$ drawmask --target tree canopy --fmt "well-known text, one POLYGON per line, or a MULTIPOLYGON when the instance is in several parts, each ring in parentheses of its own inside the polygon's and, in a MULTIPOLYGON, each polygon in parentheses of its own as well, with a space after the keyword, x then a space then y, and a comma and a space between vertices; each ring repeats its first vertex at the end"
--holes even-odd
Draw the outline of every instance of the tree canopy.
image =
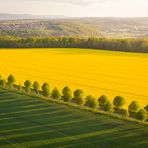
POLYGON ((37 94, 38 94, 40 87, 40 86, 39 82, 35 81, 33 84, 33 87, 37 94))
POLYGON ((140 38, 134 39, 136 38, 130 39, 120 39, 102 38, 97 38, 93 37, 89 38, 69 37, 51 37, 43 38, 39 37, 35 38, 26 38, 8 37, 0 37, 0 48, 42 48, 83 48, 100 49, 107 50, 133 52, 143 52, 148 53, 148 38, 140 38))
POLYGON ((113 106, 111 102, 109 100, 104 106, 104 110, 108 112, 112 112, 113 110, 113 106))
POLYGON ((116 96, 113 101, 113 105, 116 106, 114 107, 118 109, 122 107, 126 102, 124 98, 120 96, 116 96))
POLYGON ((9 81, 7 82, 12 84, 16 82, 16 81, 15 77, 11 74, 10 74, 7 79, 9 81))
POLYGON ((100 96, 98 100, 99 104, 99 106, 104 107, 108 101, 108 100, 107 96, 103 95, 101 96, 100 96))
POLYGON ((66 102, 70 101, 72 98, 72 92, 69 87, 64 87, 62 91, 63 96, 63 100, 66 102))
POLYGON ((86 100, 86 105, 90 107, 90 108, 94 108, 94 109, 98 108, 98 103, 97 99, 96 99, 90 95, 86 97, 85 102, 86 100))
POLYGON ((60 91, 55 87, 52 91, 51 96, 55 99, 60 99, 61 97, 60 91))
POLYGON ((137 119, 143 121, 147 119, 147 114, 145 110, 143 109, 141 109, 137 112, 136 117, 137 119))
POLYGON ((138 102, 136 101, 132 101, 128 107, 128 111, 132 113, 136 113, 138 111, 139 107, 140 107, 138 102))
POLYGON ((81 105, 83 105, 85 103, 84 94, 83 90, 78 89, 74 91, 74 99, 76 102, 76 104, 81 105))

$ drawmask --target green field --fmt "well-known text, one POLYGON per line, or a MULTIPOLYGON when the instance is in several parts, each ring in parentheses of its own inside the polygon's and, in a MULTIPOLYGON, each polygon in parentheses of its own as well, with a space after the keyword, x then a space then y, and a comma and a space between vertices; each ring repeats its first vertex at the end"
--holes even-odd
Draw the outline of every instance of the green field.
POLYGON ((0 148, 11 147, 37 147, 35 148, 44 147, 79 147, 83 148, 90 147, 98 147, 96 148, 102 147, 106 148, 111 147, 134 147, 140 148, 148 146, 148 127, 143 126, 112 118, 101 115, 93 114, 93 113, 77 109, 62 105, 47 102, 34 97, 30 97, 2 90, 0 90, 0 148))

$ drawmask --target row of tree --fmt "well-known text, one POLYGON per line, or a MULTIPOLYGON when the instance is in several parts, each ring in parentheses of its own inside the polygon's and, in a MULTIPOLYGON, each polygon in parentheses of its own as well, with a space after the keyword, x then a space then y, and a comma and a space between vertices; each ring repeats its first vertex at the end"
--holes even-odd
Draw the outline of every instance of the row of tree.
MULTIPOLYGON (((79 89, 76 89, 73 93, 69 87, 64 87, 62 91, 62 95, 60 92, 56 87, 50 92, 50 87, 48 83, 44 83, 41 87, 39 83, 40 82, 35 81, 32 85, 32 83, 30 80, 26 80, 24 83, 24 87, 20 86, 22 85, 17 86, 18 91, 23 91, 23 90, 28 94, 35 92, 37 95, 42 95, 46 97, 50 97, 54 99, 61 99, 66 102, 72 102, 77 104, 78 105, 82 105, 87 106, 94 109, 99 109, 103 110, 107 112, 114 112, 120 114, 121 114, 126 117, 130 116, 134 117, 139 120, 143 121, 147 120, 148 114, 148 105, 147 105, 143 108, 140 109, 139 103, 135 101, 132 101, 128 107, 128 110, 121 108, 125 105, 126 101, 123 97, 119 96, 116 96, 113 101, 113 103, 109 101, 109 99, 104 95, 103 95, 97 99, 89 95, 86 97, 84 97, 84 91, 79 89), (42 91, 39 90, 41 89, 42 91)), ((6 84, 6 82, 11 90, 14 86, 14 84, 16 81, 15 77, 13 75, 9 75, 9 76, 7 79, 7 81, 0 76, 0 86, 5 87, 6 84)))
POLYGON ((56 37, 40 38, 25 38, 7 37, 0 37, 0 48, 88 48, 97 49, 110 50, 117 51, 136 52, 142 52, 147 53, 148 51, 148 38, 136 39, 117 39, 99 38, 87 38, 69 37, 60 37, 54 38, 56 37))

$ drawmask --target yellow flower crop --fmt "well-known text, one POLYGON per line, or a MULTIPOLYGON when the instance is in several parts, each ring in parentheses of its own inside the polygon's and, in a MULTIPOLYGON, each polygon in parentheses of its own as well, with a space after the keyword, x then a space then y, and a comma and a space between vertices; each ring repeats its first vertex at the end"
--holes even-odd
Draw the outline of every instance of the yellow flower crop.
POLYGON ((97 98, 102 95, 107 95, 110 100, 113 100, 114 97, 118 95, 125 97, 127 102, 125 108, 133 99, 139 102, 141 106, 148 104, 148 54, 128 53, 117 52, 85 49, 65 49, 59 48, 61 49, 0 49, 0 74, 6 78, 9 74, 13 74, 17 80, 16 84, 22 83, 29 78, 32 82, 36 80, 41 83, 46 82, 50 84, 51 88, 57 87, 62 90, 63 86, 69 86, 73 91, 78 88, 84 90, 86 96, 90 94, 97 98))

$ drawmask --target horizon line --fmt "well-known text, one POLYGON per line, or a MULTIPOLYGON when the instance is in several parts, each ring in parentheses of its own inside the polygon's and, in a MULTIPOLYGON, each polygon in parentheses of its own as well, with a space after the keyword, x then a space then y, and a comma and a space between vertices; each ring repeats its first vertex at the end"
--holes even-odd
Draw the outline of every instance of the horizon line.
POLYGON ((60 14, 38 14, 24 13, 10 13, 0 12, 0 14, 15 15, 25 15, 40 16, 62 16, 68 18, 148 18, 148 16, 68 16, 60 14))

